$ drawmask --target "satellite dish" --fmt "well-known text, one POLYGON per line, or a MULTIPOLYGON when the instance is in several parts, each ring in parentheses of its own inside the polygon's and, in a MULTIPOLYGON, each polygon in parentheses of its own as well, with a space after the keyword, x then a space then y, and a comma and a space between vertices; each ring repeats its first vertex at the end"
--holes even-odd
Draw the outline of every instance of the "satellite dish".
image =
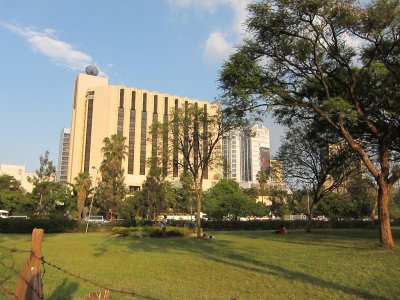
POLYGON ((85 71, 87 75, 97 76, 99 73, 99 71, 97 67, 93 65, 90 65, 86 67, 85 71))

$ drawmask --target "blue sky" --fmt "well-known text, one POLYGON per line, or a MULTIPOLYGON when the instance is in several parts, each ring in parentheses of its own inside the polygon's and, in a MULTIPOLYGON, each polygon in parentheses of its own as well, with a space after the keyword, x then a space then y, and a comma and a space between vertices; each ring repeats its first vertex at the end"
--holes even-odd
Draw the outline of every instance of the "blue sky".
MULTIPOLYGON (((99 67, 103 76, 109 77, 110 84, 119 84, 193 98, 211 101, 218 96, 218 74, 223 61, 241 40, 246 13, 245 8, 247 0, 115 0, 56 1, 52 0, 0 0, 0 59, 1 63, 0 88, 0 163, 25 165, 30 172, 39 167, 39 156, 49 149, 51 158, 57 165, 60 129, 70 126, 73 84, 77 74, 84 71, 85 65, 94 64, 99 67)), ((272 154, 277 151, 282 129, 267 119, 266 124, 270 130, 272 154)))

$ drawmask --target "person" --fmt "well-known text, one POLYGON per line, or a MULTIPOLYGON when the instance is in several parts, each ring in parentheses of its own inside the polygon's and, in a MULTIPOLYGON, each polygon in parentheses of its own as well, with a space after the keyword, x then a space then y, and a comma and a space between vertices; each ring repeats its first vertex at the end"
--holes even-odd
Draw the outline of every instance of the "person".
POLYGON ((287 233, 286 229, 284 225, 281 225, 277 228, 279 229, 273 232, 273 233, 282 235, 286 235, 287 233))
POLYGON ((167 215, 164 215, 163 219, 160 221, 161 225, 162 233, 162 238, 165 238, 166 236, 166 229, 168 220, 167 219, 167 215))

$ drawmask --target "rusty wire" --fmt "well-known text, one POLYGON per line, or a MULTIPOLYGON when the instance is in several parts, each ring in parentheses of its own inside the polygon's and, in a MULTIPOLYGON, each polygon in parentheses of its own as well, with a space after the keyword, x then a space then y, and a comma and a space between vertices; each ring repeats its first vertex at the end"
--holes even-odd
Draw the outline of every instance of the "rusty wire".
MULTIPOLYGON (((31 253, 31 251, 26 250, 22 250, 14 248, 10 248, 0 245, 0 249, 7 250, 10 254, 11 261, 11 265, 9 267, 1 258, 0 261, 0 266, 12 272, 22 279, 34 292, 39 298, 39 299, 43 299, 43 294, 36 290, 34 286, 25 278, 21 275, 20 271, 15 269, 15 261, 13 255, 15 253, 31 253)), ((17 295, 1 284, 7 280, 5 280, 0 283, 0 289, 4 295, 9 295, 13 297, 13 299, 18 299, 17 295)))
POLYGON ((73 273, 64 269, 61 267, 45 260, 43 256, 39 258, 43 263, 62 272, 67 275, 75 278, 81 281, 92 284, 93 285, 100 288, 109 290, 110 291, 116 293, 127 295, 144 299, 153 300, 160 300, 157 298, 155 298, 148 295, 143 295, 136 292, 131 291, 127 291, 120 289, 113 288, 96 282, 92 280, 73 273))
MULTIPOLYGON (((0 245, 0 249, 8 250, 11 254, 14 253, 29 253, 41 261, 44 270, 45 265, 49 265, 48 266, 58 270, 63 273, 69 276, 77 279, 80 281, 85 282, 100 288, 109 290, 111 292, 127 295, 134 297, 151 300, 160 300, 157 298, 152 297, 149 295, 145 295, 132 291, 128 291, 120 289, 112 288, 89 279, 73 273, 57 265, 45 260, 44 256, 38 257, 31 252, 31 251, 5 247, 0 245)), ((34 291, 40 299, 43 299, 43 295, 40 295, 25 278, 22 278, 19 271, 14 269, 14 259, 11 267, 7 266, 0 260, 0 265, 12 271, 17 274, 30 286, 31 286, 34 291)), ((4 287, 0 286, 0 289, 4 290, 7 294, 16 297, 15 294, 4 287)), ((45 274, 43 272, 41 280, 45 274)))

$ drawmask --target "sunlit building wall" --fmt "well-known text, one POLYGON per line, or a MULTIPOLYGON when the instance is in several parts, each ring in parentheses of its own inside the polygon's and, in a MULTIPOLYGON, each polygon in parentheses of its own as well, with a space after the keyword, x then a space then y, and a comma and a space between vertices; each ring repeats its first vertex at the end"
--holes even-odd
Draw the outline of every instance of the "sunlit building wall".
MULTIPOLYGON (((200 107, 206 110, 209 115, 216 111, 216 107, 208 102, 156 92, 118 85, 109 85, 108 79, 85 74, 79 74, 75 82, 75 90, 73 99, 71 133, 68 180, 70 182, 81 172, 87 172, 91 174, 92 178, 96 178, 97 171, 103 159, 101 151, 104 138, 116 134, 126 137, 127 150, 128 154, 123 162, 123 166, 126 185, 132 190, 140 188, 149 170, 147 163, 152 154, 152 143, 149 139, 149 129, 152 123, 157 121, 162 123, 169 121, 170 113, 185 105, 195 103, 200 107)), ((222 174, 222 170, 209 168, 206 173, 203 188, 206 189, 213 185, 222 174)), ((181 167, 174 162, 168 173, 170 180, 177 182, 182 171, 181 167)), ((170 155, 169 160, 176 160, 179 154, 174 151, 170 155)), ((161 138, 158 143, 164 143, 161 138)))

